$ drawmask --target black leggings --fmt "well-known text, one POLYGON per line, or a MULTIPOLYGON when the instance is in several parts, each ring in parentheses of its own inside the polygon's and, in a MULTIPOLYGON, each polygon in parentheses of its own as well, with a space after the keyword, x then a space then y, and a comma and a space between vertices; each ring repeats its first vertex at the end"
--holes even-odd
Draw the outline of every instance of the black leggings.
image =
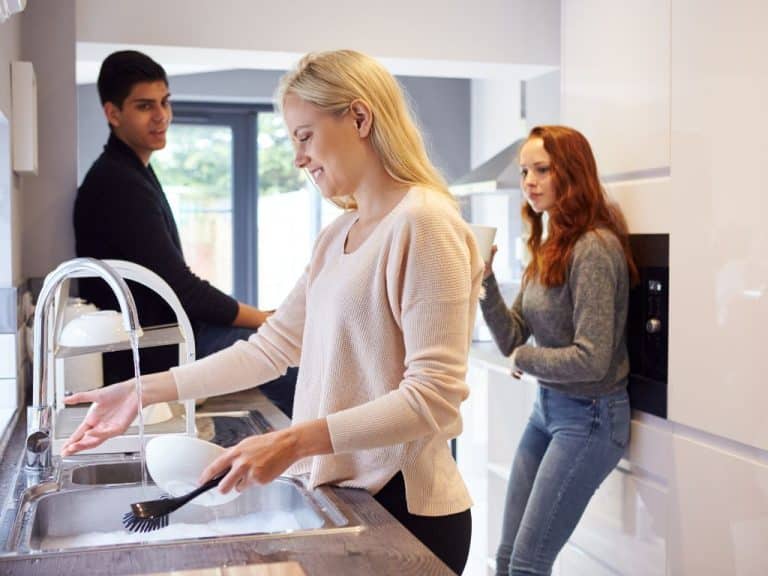
POLYGON ((469 509, 459 513, 442 516, 425 516, 413 515, 407 511, 404 480, 402 473, 398 472, 374 497, 382 506, 418 539, 457 574, 461 574, 466 564, 470 546, 472 527, 471 513, 469 509))

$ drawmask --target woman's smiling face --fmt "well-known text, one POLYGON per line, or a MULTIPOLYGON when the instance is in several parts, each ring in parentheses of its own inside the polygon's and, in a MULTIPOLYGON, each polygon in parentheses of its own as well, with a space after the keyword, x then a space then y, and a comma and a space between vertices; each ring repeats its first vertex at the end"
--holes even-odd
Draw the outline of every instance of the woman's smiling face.
POLYGON ((338 115, 328 112, 292 93, 287 93, 283 103, 283 116, 293 142, 295 153, 294 163, 296 167, 307 171, 324 197, 329 198, 353 195, 363 175, 363 144, 352 114, 347 111, 338 115))

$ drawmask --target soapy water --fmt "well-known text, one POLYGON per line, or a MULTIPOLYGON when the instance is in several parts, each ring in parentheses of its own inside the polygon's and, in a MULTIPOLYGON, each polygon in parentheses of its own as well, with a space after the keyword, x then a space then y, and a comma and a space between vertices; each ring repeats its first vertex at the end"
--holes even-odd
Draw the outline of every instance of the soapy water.
POLYGON ((43 539, 40 544, 40 550, 50 550, 105 546, 110 545, 132 543, 157 542, 172 540, 239 535, 258 533, 279 533, 290 532, 303 529, 294 513, 282 511, 269 511, 252 513, 240 516, 216 518, 206 523, 181 523, 173 524, 155 531, 144 533, 137 533, 121 530, 106 532, 92 532, 68 536, 50 536, 43 539))

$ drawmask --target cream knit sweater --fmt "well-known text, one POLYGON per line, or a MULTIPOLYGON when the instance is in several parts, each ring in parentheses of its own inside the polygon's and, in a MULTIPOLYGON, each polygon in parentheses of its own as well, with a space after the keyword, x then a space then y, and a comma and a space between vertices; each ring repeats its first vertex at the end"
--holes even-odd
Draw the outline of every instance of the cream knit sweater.
POLYGON ((289 475, 307 473, 310 487, 326 483, 366 489, 375 494, 400 470, 405 480, 408 510, 415 514, 433 516, 463 512, 472 502, 450 453, 448 440, 461 432, 460 403, 469 395, 465 379, 469 343, 481 286, 483 266, 472 232, 442 194, 413 187, 357 250, 344 254, 345 238, 357 215, 355 211, 343 214, 319 235, 309 266, 285 301, 253 337, 202 360, 172 369, 180 399, 210 396, 248 388, 271 380, 284 373, 289 366, 300 365, 293 415, 295 423, 326 417, 334 453, 300 460, 288 470, 289 475))

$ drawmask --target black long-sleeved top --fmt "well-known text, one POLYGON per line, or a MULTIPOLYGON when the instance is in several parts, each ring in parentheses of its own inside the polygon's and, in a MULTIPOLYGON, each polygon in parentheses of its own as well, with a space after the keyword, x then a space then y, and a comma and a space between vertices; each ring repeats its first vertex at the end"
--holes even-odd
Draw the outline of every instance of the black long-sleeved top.
MULTIPOLYGON (((194 274, 185 263, 176 223, 162 188, 151 167, 145 166, 129 146, 112 134, 100 156, 91 167, 78 190, 74 211, 74 224, 77 255, 105 259, 120 259, 140 264, 161 276, 173 289, 194 326, 199 323, 231 325, 238 312, 238 302, 194 274)), ((131 282, 130 287, 136 302, 142 327, 175 322, 174 315, 167 304, 151 290, 131 282)), ((117 309, 117 301, 106 283, 100 280, 80 280, 80 296, 104 309, 117 309)), ((142 371, 147 372, 164 369, 177 363, 175 347, 142 353, 142 371)), ((132 367, 130 372, 120 371, 119 377, 131 377, 132 367)), ((116 373, 108 369, 105 356, 105 376, 116 373)))

